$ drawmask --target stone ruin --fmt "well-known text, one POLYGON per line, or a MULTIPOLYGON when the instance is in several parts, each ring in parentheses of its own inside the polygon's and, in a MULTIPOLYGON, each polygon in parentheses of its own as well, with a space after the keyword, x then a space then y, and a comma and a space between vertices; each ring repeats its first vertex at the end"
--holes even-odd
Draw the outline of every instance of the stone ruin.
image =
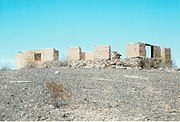
MULTIPOLYGON (((126 58, 122 59, 120 53, 116 51, 111 51, 111 46, 107 45, 99 45, 95 46, 95 48, 93 52, 85 52, 80 49, 82 48, 78 46, 76 47, 69 47, 67 50, 67 58, 68 66, 71 67, 75 68, 79 67, 86 68, 103 68, 107 67, 116 68, 121 68, 125 69, 132 68, 141 68, 139 69, 148 68, 158 68, 162 66, 166 67, 170 67, 172 65, 171 62, 171 49, 169 48, 161 48, 161 47, 148 44, 144 43, 137 42, 133 43, 128 43, 126 47, 126 58), (150 47, 150 50, 151 54, 149 58, 147 58, 147 52, 146 47, 150 47)), ((53 48, 52 49, 36 50, 24 51, 17 54, 16 59, 16 69, 18 69, 26 67, 51 67, 59 61, 59 51, 53 48)))
POLYGON ((150 47, 150 51, 151 55, 149 59, 154 60, 154 62, 160 63, 166 66, 170 66, 172 65, 171 56, 171 49, 169 48, 162 48, 159 46, 152 45, 144 43, 136 42, 138 43, 128 43, 126 49, 126 58, 140 58, 147 59, 147 54, 146 56, 147 52, 146 47, 148 46, 150 47))
POLYGON ((31 50, 20 52, 16 55, 16 69, 19 69, 27 67, 31 68, 43 65, 43 64, 55 61, 58 61, 59 59, 59 51, 53 48, 49 49, 35 50, 31 50))
POLYGON ((166 66, 170 67, 171 65, 171 52, 170 48, 162 48, 162 50, 160 46, 157 46, 149 44, 137 42, 133 43, 128 43, 126 47, 126 57, 125 59, 121 59, 121 54, 115 51, 111 51, 111 47, 108 45, 99 45, 95 47, 95 51, 93 52, 83 52, 81 51, 81 47, 72 47, 68 48, 68 62, 70 67, 74 67, 93 68, 103 68, 107 67, 118 68, 124 68, 122 69, 131 68, 141 68, 139 69, 148 68, 158 68, 162 66, 166 66), (150 47, 151 56, 147 59, 147 52, 146 47, 150 47))
POLYGON ((72 47, 68 48, 68 56, 67 58, 69 63, 75 62, 81 60, 87 61, 90 60, 92 61, 97 60, 103 60, 105 59, 110 60, 111 56, 111 47, 108 45, 99 45, 95 47, 95 51, 93 52, 82 52, 81 47, 77 46, 78 47, 72 47))

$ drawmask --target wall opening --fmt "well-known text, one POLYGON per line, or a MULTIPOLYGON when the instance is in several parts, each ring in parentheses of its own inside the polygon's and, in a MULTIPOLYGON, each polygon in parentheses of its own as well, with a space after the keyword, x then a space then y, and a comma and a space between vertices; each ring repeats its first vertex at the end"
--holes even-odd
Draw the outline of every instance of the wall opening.
POLYGON ((154 58, 154 46, 151 46, 151 58, 154 58))
POLYGON ((152 54, 151 56, 151 46, 146 46, 146 58, 151 58, 152 54))
POLYGON ((154 58, 154 46, 146 45, 146 58, 154 58))
POLYGON ((35 59, 35 61, 41 61, 41 53, 35 53, 34 57, 35 59))
POLYGON ((55 61, 59 60, 59 53, 56 49, 53 54, 53 60, 55 61))

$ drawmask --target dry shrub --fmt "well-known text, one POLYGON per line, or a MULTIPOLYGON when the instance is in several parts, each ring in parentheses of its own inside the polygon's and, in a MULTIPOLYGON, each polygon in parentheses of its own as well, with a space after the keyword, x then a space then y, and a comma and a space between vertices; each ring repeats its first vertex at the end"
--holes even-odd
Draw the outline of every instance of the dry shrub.
POLYGON ((56 97, 61 97, 62 99, 62 95, 64 86, 61 84, 59 84, 55 82, 47 82, 47 86, 49 90, 52 90, 53 96, 56 97))
POLYGON ((60 107, 62 104, 62 100, 69 100, 71 97, 71 93, 66 89, 65 89, 63 84, 52 81, 53 82, 46 82, 47 87, 51 92, 52 97, 55 103, 54 102, 55 107, 60 108, 60 107))

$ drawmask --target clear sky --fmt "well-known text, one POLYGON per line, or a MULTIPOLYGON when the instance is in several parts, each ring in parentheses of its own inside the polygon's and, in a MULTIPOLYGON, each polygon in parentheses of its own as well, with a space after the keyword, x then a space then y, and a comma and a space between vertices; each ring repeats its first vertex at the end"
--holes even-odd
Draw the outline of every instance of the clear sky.
POLYGON ((122 53, 123 57, 125 57, 125 47, 128 42, 144 42, 165 47, 170 47, 172 51, 172 57, 176 62, 176 63, 180 68, 180 0, 0 0, 0 66, 5 65, 9 65, 15 68, 15 58, 17 53, 23 50, 51 48, 55 48, 59 49, 61 58, 66 56, 67 47, 74 46, 81 46, 83 51, 93 51, 96 44, 108 44, 112 46, 112 50, 116 50, 122 53))

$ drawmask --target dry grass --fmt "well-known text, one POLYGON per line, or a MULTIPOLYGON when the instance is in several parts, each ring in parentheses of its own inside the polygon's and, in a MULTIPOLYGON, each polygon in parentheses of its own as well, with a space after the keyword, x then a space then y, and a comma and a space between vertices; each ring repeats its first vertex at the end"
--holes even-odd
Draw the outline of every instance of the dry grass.
POLYGON ((48 82, 46 83, 48 88, 48 89, 52 91, 54 97, 59 97, 63 98, 63 92, 64 86, 61 84, 59 84, 55 82, 48 82))
POLYGON ((62 104, 62 100, 69 100, 71 97, 71 93, 66 89, 65 89, 63 84, 52 81, 53 82, 46 82, 47 87, 51 92, 52 97, 55 103, 54 104, 55 107, 60 108, 60 107, 62 104))

